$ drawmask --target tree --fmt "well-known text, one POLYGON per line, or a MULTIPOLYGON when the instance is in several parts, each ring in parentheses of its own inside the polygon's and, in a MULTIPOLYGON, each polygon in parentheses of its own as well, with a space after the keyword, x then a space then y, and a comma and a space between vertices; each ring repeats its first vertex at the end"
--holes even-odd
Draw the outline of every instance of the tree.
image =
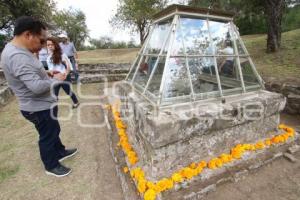
POLYGON ((18 17, 26 15, 28 16, 32 16, 44 22, 48 22, 52 20, 52 12, 54 11, 55 5, 54 1, 52 0, 0 0, 0 31, 5 32, 10 35, 12 28, 13 23, 18 17))
POLYGON ((110 20, 110 25, 111 23, 114 27, 123 28, 128 27, 134 32, 138 32, 140 37, 140 42, 142 45, 144 41, 147 36, 149 31, 149 27, 152 16, 157 12, 161 10, 166 6, 167 2, 167 0, 119 0, 119 4, 118 7, 117 12, 114 17, 110 20))
POLYGON ((113 43, 113 41, 110 37, 104 36, 103 36, 98 39, 90 39, 90 43, 95 47, 98 49, 104 49, 111 48, 113 43))
POLYGON ((77 10, 71 9, 69 10, 64 10, 57 12, 53 18, 54 20, 55 26, 54 24, 55 28, 56 29, 55 34, 59 34, 65 31, 70 39, 78 49, 81 49, 84 45, 84 41, 89 37, 88 30, 86 23, 86 17, 84 13, 80 10, 77 10))
POLYGON ((90 47, 97 49, 112 49, 129 48, 135 48, 139 46, 135 45, 133 38, 131 41, 130 41, 126 43, 125 41, 113 41, 112 38, 111 38, 107 36, 103 36, 98 39, 90 39, 90 43, 92 46, 90 47))
POLYGON ((219 8, 224 10, 231 11, 235 13, 237 17, 238 26, 247 29, 246 34, 250 27, 251 28, 255 27, 260 30, 267 31, 268 38, 267 39, 267 52, 275 52, 279 50, 281 42, 282 22, 283 15, 286 9, 287 5, 295 5, 300 2, 297 0, 253 0, 249 1, 243 0, 190 0, 189 3, 190 5, 199 6, 206 6, 206 7, 210 5, 214 8, 219 8), (249 23, 249 20, 253 21, 254 18, 254 23, 249 23), (265 24, 265 28, 261 27, 265 24), (261 25, 258 28, 257 25, 261 25), (246 26, 242 26, 246 24, 246 26))

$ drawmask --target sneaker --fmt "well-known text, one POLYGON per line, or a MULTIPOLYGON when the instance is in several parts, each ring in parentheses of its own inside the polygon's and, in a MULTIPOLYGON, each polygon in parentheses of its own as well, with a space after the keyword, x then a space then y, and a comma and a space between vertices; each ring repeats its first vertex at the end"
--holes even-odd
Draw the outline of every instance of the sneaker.
POLYGON ((80 104, 79 101, 77 104, 73 104, 72 107, 72 109, 76 109, 80 104))
POLYGON ((63 162, 62 161, 75 155, 78 151, 78 149, 76 148, 72 149, 66 149, 65 151, 59 160, 59 162, 63 162))
POLYGON ((46 174, 49 175, 51 175, 57 177, 62 177, 66 176, 70 174, 72 170, 71 169, 64 166, 60 164, 58 166, 51 170, 46 170, 46 174))

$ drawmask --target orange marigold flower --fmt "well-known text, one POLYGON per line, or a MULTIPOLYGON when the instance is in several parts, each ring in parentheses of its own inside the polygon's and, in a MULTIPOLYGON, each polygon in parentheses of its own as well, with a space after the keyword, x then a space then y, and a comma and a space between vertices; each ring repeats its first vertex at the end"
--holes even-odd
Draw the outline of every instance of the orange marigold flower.
POLYGON ((287 141, 289 139, 289 135, 286 133, 287 134, 282 134, 282 136, 284 139, 284 141, 287 141))
POLYGON ((191 168, 187 167, 183 169, 181 175, 187 179, 191 179, 194 175, 194 172, 191 168))
POLYGON ((126 136, 126 132, 125 129, 119 129, 118 132, 119 136, 126 136))
POLYGON ((231 152, 231 156, 235 159, 240 159, 242 156, 242 150, 238 149, 232 149, 231 152))
POLYGON ((271 139, 266 139, 265 141, 265 145, 270 146, 272 145, 272 143, 271 139))
POLYGON ((119 121, 116 122, 116 127, 119 129, 123 129, 127 128, 126 125, 123 124, 123 122, 119 121))
POLYGON ((216 166, 219 168, 223 166, 223 164, 222 160, 217 158, 215 162, 216 162, 216 166))
POLYGON ((181 174, 177 173, 175 173, 172 175, 172 179, 175 183, 179 183, 183 181, 183 176, 182 178, 181 174))
POLYGON ((199 164, 198 167, 195 169, 197 174, 195 175, 199 175, 203 170, 203 166, 202 168, 199 164))
POLYGON ((256 143, 255 146, 256 149, 263 149, 265 147, 264 143, 260 141, 261 142, 256 143))
POLYGON ((167 189, 172 189, 174 187, 174 183, 172 179, 167 179, 166 182, 167 189))
POLYGON ((279 138, 276 136, 275 136, 271 139, 272 143, 278 144, 279 142, 279 138))
POLYGON ((208 162, 208 168, 211 169, 216 169, 217 168, 215 160, 212 160, 208 162))
POLYGON ((207 162, 206 161, 202 161, 198 164, 203 168, 207 167, 207 162))
POLYGON ((157 185, 152 182, 148 181, 146 185, 148 188, 153 190, 159 192, 159 189, 157 185))
POLYGON ((294 129, 290 127, 287 127, 286 130, 288 132, 292 132, 290 133, 294 132, 294 129))
POLYGON ((279 129, 285 129, 286 127, 286 125, 282 124, 280 124, 279 127, 279 129))
POLYGON ((192 169, 195 169, 197 167, 196 163, 192 163, 192 165, 191 163, 189 167, 192 169))
POLYGON ((221 161, 225 164, 231 161, 232 160, 232 156, 228 154, 222 154, 220 157, 221 161))
POLYGON ((281 135, 277 136, 279 137, 279 142, 281 143, 285 142, 285 140, 283 136, 281 135))
POLYGON ((160 192, 164 191, 168 189, 171 189, 173 186, 173 181, 165 178, 163 179, 159 181, 158 181, 157 185, 159 189, 160 192))
POLYGON ((145 192, 144 196, 144 200, 155 200, 156 199, 156 195, 157 195, 155 191, 151 189, 149 189, 145 192))
POLYGON ((255 145, 251 144, 249 150, 251 151, 255 151, 256 150, 255 145))
POLYGON ((129 170, 128 167, 124 167, 123 169, 124 173, 128 173, 129 170))
POLYGON ((146 181, 144 180, 140 180, 138 183, 138 191, 141 193, 145 193, 146 189, 146 181))

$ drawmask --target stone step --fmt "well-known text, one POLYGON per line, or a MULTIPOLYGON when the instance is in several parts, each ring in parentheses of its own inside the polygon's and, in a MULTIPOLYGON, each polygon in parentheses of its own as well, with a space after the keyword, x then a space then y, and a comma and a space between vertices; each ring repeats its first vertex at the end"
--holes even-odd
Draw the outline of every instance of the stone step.
POLYGON ((123 69, 129 70, 129 69, 131 66, 131 64, 127 63, 120 64, 106 63, 102 63, 98 64, 79 64, 79 70, 84 70, 82 71, 89 70, 102 70, 104 69, 109 70, 116 69, 114 70, 123 69))
POLYGON ((92 74, 94 75, 88 74, 89 75, 84 74, 80 76, 80 82, 83 83, 102 83, 107 81, 108 82, 120 81, 125 79, 127 75, 128 74, 107 74, 103 75, 99 74, 92 74))
POLYGON ((78 68, 80 69, 78 70, 80 74, 126 74, 130 71, 127 69, 82 69, 78 68))

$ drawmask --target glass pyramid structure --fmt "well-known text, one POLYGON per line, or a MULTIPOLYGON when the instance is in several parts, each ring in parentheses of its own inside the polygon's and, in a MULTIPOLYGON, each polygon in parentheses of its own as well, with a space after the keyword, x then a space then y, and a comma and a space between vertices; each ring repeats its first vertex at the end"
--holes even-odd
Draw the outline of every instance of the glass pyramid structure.
POLYGON ((137 91, 154 105, 159 107, 179 103, 185 103, 199 101, 206 99, 219 98, 223 98, 230 95, 236 95, 263 89, 263 82, 256 69, 243 42, 240 37, 237 27, 233 24, 233 15, 227 12, 177 5, 172 5, 154 16, 154 21, 148 36, 143 45, 125 80, 130 83, 133 87, 137 91))

